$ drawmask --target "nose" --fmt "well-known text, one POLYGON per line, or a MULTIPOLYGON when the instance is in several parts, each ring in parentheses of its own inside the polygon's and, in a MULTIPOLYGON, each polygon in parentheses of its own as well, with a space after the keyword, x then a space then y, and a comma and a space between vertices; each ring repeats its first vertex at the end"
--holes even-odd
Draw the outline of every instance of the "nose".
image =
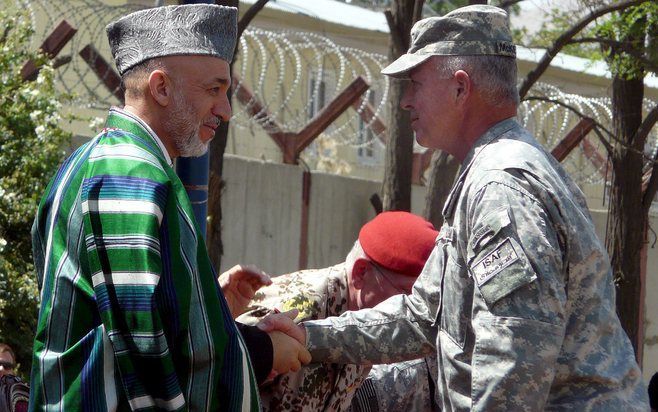
POLYGON ((230 120, 232 113, 231 105, 226 94, 222 93, 218 101, 214 105, 212 110, 212 114, 220 118, 222 121, 227 122, 230 120))
POLYGON ((411 95, 412 93, 410 84, 407 84, 405 88, 404 92, 400 101, 400 107, 404 110, 410 110, 412 109, 411 100, 412 102, 411 95))

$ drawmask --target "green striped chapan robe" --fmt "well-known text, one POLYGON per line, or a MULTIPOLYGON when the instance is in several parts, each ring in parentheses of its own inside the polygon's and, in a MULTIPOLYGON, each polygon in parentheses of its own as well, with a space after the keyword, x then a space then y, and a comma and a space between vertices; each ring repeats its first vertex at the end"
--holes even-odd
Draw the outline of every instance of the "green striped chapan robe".
POLYGON ((129 112, 112 108, 105 129, 94 139, 81 147, 64 162, 47 188, 40 205, 32 231, 34 255, 41 295, 41 307, 34 346, 30 406, 30 411, 188 411, 256 411, 260 408, 254 376, 245 345, 233 321, 208 257, 204 241, 198 230, 187 194, 172 168, 162 143, 146 124, 129 112))

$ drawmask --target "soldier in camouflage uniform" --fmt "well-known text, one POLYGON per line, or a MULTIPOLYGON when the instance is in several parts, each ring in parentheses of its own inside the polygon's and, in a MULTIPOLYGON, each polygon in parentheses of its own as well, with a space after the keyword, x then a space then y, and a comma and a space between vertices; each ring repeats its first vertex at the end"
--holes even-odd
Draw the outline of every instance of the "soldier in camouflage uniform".
MULTIPOLYGON (((273 284, 258 291, 254 297, 247 312, 239 317, 239 321, 248 324, 255 324, 264 316, 274 311, 300 310, 299 320, 323 319, 329 316, 337 316, 347 311, 374 306, 392 295, 411 292, 411 288, 431 251, 438 233, 430 223, 419 217, 405 212, 384 212, 362 227, 357 241, 343 263, 323 269, 305 270, 273 278, 273 284)), ((370 367, 351 364, 322 363, 304 367, 298 372, 291 372, 277 377, 270 384, 262 385, 260 389, 262 404, 265 411, 348 411, 356 389, 368 374, 370 367)), ((425 363, 417 363, 405 366, 409 373, 426 377, 428 373, 425 363)), ((429 392, 420 392, 416 396, 426 398, 429 392)), ((398 382, 396 387, 401 387, 408 382, 398 382)), ((413 391, 415 382, 405 390, 413 391)), ((399 376, 391 374, 393 381, 399 376)), ((430 411, 430 409, 421 409, 417 411, 430 411)))
POLYGON ((587 411, 648 411, 647 397, 633 350, 615 312, 615 292, 609 257, 597 236, 583 194, 554 158, 515 120, 517 104, 515 51, 504 10, 477 4, 458 9, 442 17, 425 18, 412 28, 410 51, 382 71, 385 75, 411 78, 401 104, 409 113, 420 145, 447 151, 463 162, 461 170, 443 210, 445 221, 434 249, 410 296, 394 296, 372 309, 346 313, 339 317, 304 323, 308 347, 315 361, 375 363, 417 358, 436 351, 438 359, 438 389, 443 411, 527 411, 550 410, 587 411))

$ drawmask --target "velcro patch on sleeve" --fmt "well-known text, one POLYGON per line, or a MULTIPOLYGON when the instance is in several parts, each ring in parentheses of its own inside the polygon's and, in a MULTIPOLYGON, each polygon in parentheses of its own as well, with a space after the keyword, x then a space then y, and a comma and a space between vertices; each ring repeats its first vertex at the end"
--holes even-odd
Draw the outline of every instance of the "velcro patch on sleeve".
POLYGON ((471 266, 471 272, 477 284, 481 287, 487 282, 503 270, 520 259, 509 238, 505 238, 495 249, 490 252, 479 261, 471 266))
POLYGON ((504 228, 510 225, 511 221, 506 208, 502 208, 489 213, 483 218, 480 226, 475 229, 469 241, 469 255, 472 255, 474 252, 495 239, 497 234, 504 228))

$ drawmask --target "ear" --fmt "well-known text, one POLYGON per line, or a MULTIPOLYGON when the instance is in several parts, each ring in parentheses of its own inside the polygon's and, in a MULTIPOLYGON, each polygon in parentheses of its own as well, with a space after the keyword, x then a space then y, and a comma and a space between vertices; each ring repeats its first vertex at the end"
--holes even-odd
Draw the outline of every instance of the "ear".
POLYGON ((368 271, 369 265, 370 263, 365 259, 357 259, 354 264, 352 271, 352 282, 355 289, 362 289, 365 284, 365 275, 368 271))
POLYGON ((455 101, 459 104, 465 102, 470 96, 472 92, 472 80, 467 72, 461 70, 455 72, 453 80, 456 82, 456 86, 455 101))
POLYGON ((167 74, 161 70, 154 70, 149 76, 148 84, 150 93, 153 99, 159 104, 164 107, 168 106, 172 100, 173 86, 171 80, 167 74))

